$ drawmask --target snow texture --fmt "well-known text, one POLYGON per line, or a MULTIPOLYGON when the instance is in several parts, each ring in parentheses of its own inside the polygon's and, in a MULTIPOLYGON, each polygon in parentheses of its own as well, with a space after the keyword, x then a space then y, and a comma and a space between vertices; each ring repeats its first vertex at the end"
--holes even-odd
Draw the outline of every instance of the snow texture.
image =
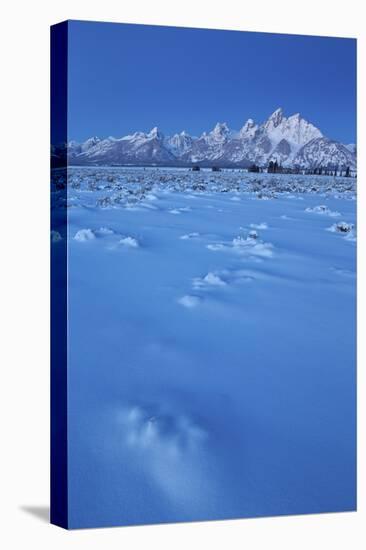
MULTIPOLYGON (((68 167, 67 200, 60 189, 63 173, 55 170, 52 180, 52 203, 56 217, 68 207, 68 313, 69 353, 68 370, 69 506, 70 528, 343 511, 355 509, 355 448, 356 180, 352 178, 247 174, 239 170, 192 172, 186 169, 86 167, 68 167), (341 214, 339 220, 327 231, 334 212, 341 214)), ((212 140, 220 144, 228 139, 227 127, 218 127, 212 140)), ((283 128, 280 114, 271 121, 273 128, 283 128)), ((65 228, 54 226, 53 230, 65 236, 65 228)), ((59 254, 62 247, 52 246, 52 253, 59 254)))
POLYGON ((74 240, 81 242, 84 242, 92 240, 96 238, 95 233, 90 229, 82 229, 78 231, 77 232, 74 237, 74 240))

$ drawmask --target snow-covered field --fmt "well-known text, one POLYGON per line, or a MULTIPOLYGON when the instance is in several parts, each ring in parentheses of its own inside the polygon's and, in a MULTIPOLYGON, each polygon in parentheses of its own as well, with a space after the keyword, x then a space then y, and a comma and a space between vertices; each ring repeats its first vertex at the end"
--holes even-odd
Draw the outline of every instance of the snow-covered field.
POLYGON ((248 174, 238 170, 217 172, 170 169, 85 168, 71 167, 68 174, 68 206, 64 203, 61 172, 53 173, 53 204, 55 216, 67 206, 68 227, 53 228, 52 247, 58 247, 68 232, 69 322, 69 510, 71 527, 81 527, 230 518, 350 510, 355 508, 355 405, 356 179, 348 178, 248 174))

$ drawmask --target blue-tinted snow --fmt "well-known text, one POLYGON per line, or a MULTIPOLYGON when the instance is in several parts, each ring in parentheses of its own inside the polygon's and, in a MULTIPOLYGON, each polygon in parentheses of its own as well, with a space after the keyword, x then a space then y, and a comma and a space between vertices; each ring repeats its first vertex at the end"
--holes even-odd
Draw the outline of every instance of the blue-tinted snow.
POLYGON ((69 526, 80 527, 339 511, 355 509, 355 179, 320 177, 250 175, 239 171, 214 173, 182 170, 71 168, 69 172, 68 245, 69 275, 69 526), (342 221, 349 225, 349 230, 336 229, 342 221))

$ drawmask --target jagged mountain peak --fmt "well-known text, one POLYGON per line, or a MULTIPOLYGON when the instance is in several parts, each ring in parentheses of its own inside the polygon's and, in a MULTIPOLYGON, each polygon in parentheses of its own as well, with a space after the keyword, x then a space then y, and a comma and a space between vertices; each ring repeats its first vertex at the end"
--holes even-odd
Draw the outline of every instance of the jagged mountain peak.
POLYGON ((288 118, 284 116, 283 110, 280 108, 276 110, 262 126, 263 130, 270 140, 274 149, 284 139, 290 144, 291 152, 289 156, 290 159, 294 157, 298 149, 313 139, 322 137, 323 135, 321 131, 311 123, 304 119, 298 112, 288 117, 288 118))
POLYGON ((283 109, 282 107, 278 107, 272 114, 270 117, 270 118, 274 118, 279 116, 283 116, 283 109))
POLYGON ((279 126, 280 125, 284 118, 283 109, 279 107, 270 115, 264 125, 267 128, 275 128, 279 126))
POLYGON ((306 143, 298 152, 294 160, 294 163, 299 166, 309 168, 319 167, 334 168, 340 168, 348 166, 352 168, 356 168, 356 157, 346 146, 334 140, 322 136, 313 139, 306 143))
POLYGON ((241 129, 239 133, 239 136, 243 138, 248 138, 253 137, 255 133, 258 128, 258 126, 252 118, 249 118, 245 123, 241 129))
POLYGON ((81 151, 84 152, 89 151, 87 150, 94 149, 101 141, 101 139, 99 137, 95 136, 88 139, 83 143, 81 145, 81 151))
POLYGON ((157 126, 156 126, 151 129, 151 130, 147 135, 148 138, 151 139, 163 139, 164 137, 163 133, 159 130, 157 126))
POLYGON ((243 127, 244 128, 250 128, 254 126, 255 125, 255 121, 251 118, 248 118, 243 127))
POLYGON ((287 120, 292 120, 296 121, 302 119, 302 117, 300 113, 298 112, 294 114, 289 116, 287 120))
POLYGON ((209 133, 203 132, 200 139, 204 141, 208 146, 213 147, 217 146, 227 141, 230 137, 232 133, 228 126, 226 122, 218 122, 214 127, 209 133))
POLYGON ((116 139, 111 137, 103 140, 96 136, 81 143, 70 141, 68 147, 69 162, 99 164, 150 164, 148 163, 189 165, 196 163, 249 166, 254 163, 265 167, 273 158, 285 166, 290 167, 294 166, 311 167, 316 164, 327 166, 334 165, 356 167, 356 147, 351 145, 347 147, 324 137, 320 130, 297 113, 286 118, 282 108, 278 108, 260 126, 250 117, 238 132, 231 130, 226 122, 218 122, 211 131, 202 133, 200 137, 192 137, 184 130, 172 136, 165 136, 156 126, 147 133, 139 132, 116 139))
POLYGON ((93 146, 99 143, 101 140, 98 136, 94 136, 92 137, 87 139, 83 144, 85 146, 93 146))
POLYGON ((211 132, 210 131, 211 135, 220 136, 225 136, 230 133, 230 130, 226 122, 221 122, 223 123, 217 122, 215 126, 211 132))

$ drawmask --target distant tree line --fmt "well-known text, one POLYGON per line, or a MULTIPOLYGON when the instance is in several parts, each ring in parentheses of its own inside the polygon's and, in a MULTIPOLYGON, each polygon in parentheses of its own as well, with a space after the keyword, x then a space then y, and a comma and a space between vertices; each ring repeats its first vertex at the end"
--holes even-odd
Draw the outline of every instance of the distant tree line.
POLYGON ((284 167, 276 161, 271 160, 266 169, 254 163, 248 168, 248 172, 255 173, 260 173, 264 172, 275 174, 291 174, 314 175, 338 176, 345 177, 351 177, 356 174, 352 174, 350 166, 344 167, 326 167, 320 166, 309 168, 291 167, 284 167))
POLYGON ((253 164, 248 168, 248 172, 257 173, 263 172, 263 168, 255 164, 253 164))
MULTIPOLYGON (((254 163, 247 168, 248 172, 253 173, 261 173, 265 172, 273 174, 291 174, 314 175, 336 176, 345 177, 356 177, 356 173, 351 171, 350 166, 344 167, 328 167, 318 166, 310 168, 302 168, 298 166, 292 167, 283 167, 277 160, 273 161, 271 160, 266 167, 261 166, 254 163)), ((200 165, 193 165, 191 168, 192 171, 200 171, 200 165)), ((212 166, 210 170, 217 172, 222 169, 218 166, 212 166)))
POLYGON ((349 166, 345 168, 333 168, 323 167, 319 166, 321 167, 316 167, 306 172, 311 174, 318 175, 343 176, 341 177, 351 177, 351 170, 349 166))

